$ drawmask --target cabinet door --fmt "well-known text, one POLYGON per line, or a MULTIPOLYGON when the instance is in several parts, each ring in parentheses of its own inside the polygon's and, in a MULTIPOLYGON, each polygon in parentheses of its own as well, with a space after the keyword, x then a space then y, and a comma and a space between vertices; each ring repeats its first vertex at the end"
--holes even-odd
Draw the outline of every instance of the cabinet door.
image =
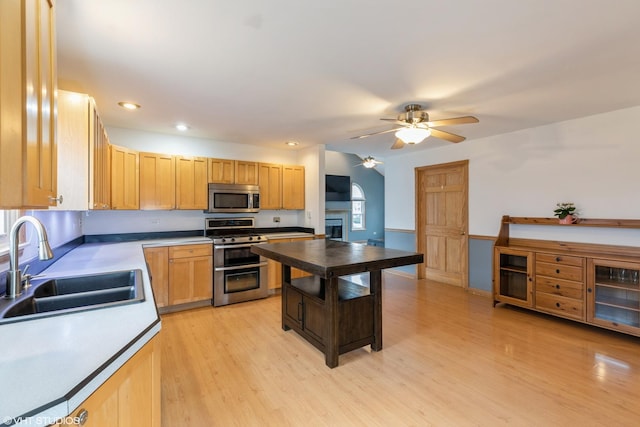
POLYGON ((285 293, 285 303, 284 314, 288 321, 296 325, 302 329, 304 312, 303 304, 303 300, 302 293, 298 291, 298 290, 291 286, 286 286, 283 290, 285 293))
POLYGON ((269 259, 267 259, 267 272, 268 280, 267 278, 268 285, 268 289, 277 289, 282 287, 282 263, 269 259))
POLYGON ((533 280, 532 276, 533 266, 533 253, 498 247, 494 252, 494 301, 507 303, 525 307, 532 307, 533 297, 533 280))
POLYGON ((168 247, 149 247, 144 249, 145 260, 148 266, 156 305, 158 308, 168 306, 168 287, 169 283, 168 266, 169 262, 168 247))
POLYGON ((89 209, 100 210, 110 209, 111 198, 110 173, 110 161, 109 140, 97 110, 94 99, 90 98, 89 129, 89 178, 90 184, 89 205, 89 209))
POLYGON ((235 181, 235 164, 233 160, 224 159, 208 158, 208 183, 218 183, 233 184, 235 181))
POLYGON ((587 321, 596 325, 635 335, 640 335, 640 264, 611 260, 589 259, 587 270, 587 321))
POLYGON ((139 157, 137 151, 126 148, 113 145, 111 149, 111 205, 112 209, 122 209, 135 210, 139 209, 139 157))
POLYGON ((258 167, 259 175, 258 180, 260 188, 260 199, 261 209, 282 209, 282 165, 274 164, 260 163, 258 167))
POLYGON ((173 305, 205 300, 213 297, 212 280, 212 256, 201 256, 203 257, 181 258, 170 259, 169 266, 169 305, 173 305))
POLYGON ((207 159, 200 157, 194 157, 176 156, 176 209, 186 209, 199 210, 207 208, 208 189, 207 188, 207 159))
POLYGON ((14 208, 29 207, 46 207, 55 205, 57 180, 56 149, 56 90, 55 21, 53 1, 41 0, 26 1, 0 1, 0 207, 14 208))
POLYGON ((145 210, 170 210, 175 208, 175 156, 162 154, 142 152, 139 153, 140 163, 140 209, 145 210))
POLYGON ((235 161, 235 184, 258 185, 258 163, 254 162, 240 161, 235 161))
POLYGON ((57 105, 58 112, 57 135, 58 195, 63 197, 63 201, 58 203, 54 209, 65 210, 86 211, 89 205, 89 96, 85 94, 59 90, 57 105))
POLYGON ((300 166, 295 166, 283 165, 282 190, 282 203, 284 209, 288 209, 301 210, 305 209, 305 182, 304 167, 300 166))

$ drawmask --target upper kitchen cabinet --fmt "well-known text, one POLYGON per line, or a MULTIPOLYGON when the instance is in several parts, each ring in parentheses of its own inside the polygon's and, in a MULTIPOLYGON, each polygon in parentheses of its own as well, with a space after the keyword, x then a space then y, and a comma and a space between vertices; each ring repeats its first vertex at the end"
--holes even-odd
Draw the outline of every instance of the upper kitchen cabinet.
POLYGON ((134 210, 139 209, 139 156, 137 151, 123 147, 112 145, 110 149, 111 153, 111 209, 134 210))
POLYGON ((235 184, 258 185, 258 162, 253 162, 235 160, 235 184))
POLYGON ((235 184, 235 161, 226 159, 208 158, 208 182, 210 183, 235 184))
POLYGON ((56 209, 65 210, 75 210, 86 211, 89 206, 89 167, 88 163, 89 151, 89 129, 90 97, 85 94, 59 90, 57 104, 58 113, 57 130, 57 138, 58 188, 59 200, 56 209))
POLYGON ((55 12, 53 0, 1 0, 0 8, 0 208, 41 207, 55 206, 57 181, 56 130, 56 83, 55 12))
POLYGON ((140 209, 145 210, 170 210, 175 208, 175 157, 171 155, 143 152, 139 152, 140 172, 140 209))
POLYGON ((305 175, 303 166, 298 166, 284 165, 282 171, 282 199, 283 209, 300 210, 305 209, 305 175))
POLYGON ((176 208, 180 209, 203 210, 207 208, 208 200, 207 167, 207 158, 201 157, 176 156, 176 208))
POLYGON ((261 209, 282 209, 282 165, 278 164, 259 163, 259 169, 260 202, 261 206, 261 209))
POLYGON ((111 158, 109 149, 110 145, 109 139, 96 107, 95 102, 91 97, 90 102, 89 125, 89 178, 90 182, 89 195, 90 199, 89 204, 89 209, 100 210, 111 209, 111 183, 110 174, 111 170, 110 161, 111 158))

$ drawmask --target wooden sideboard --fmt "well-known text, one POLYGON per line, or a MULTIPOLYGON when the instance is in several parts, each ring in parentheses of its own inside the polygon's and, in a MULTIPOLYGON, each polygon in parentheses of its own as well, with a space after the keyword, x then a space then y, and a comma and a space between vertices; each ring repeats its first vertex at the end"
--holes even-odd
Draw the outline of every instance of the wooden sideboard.
POLYGON ((499 303, 505 303, 633 335, 640 336, 640 247, 517 238, 510 238, 509 231, 511 225, 531 225, 573 227, 595 227, 640 229, 640 220, 592 219, 581 219, 577 224, 560 225, 556 218, 536 218, 503 216, 500 231, 494 247, 493 274, 493 293, 494 307, 499 303))

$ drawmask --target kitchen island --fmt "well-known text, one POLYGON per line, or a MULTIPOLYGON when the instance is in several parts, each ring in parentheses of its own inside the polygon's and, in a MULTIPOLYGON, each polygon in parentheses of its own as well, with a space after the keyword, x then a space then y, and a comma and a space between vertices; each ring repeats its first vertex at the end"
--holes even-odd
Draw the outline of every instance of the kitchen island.
POLYGON ((331 368, 338 366, 339 355, 367 345, 374 351, 382 350, 382 270, 388 268, 423 263, 423 254, 373 246, 321 239, 295 242, 257 245, 252 247, 252 252, 282 263, 282 329, 287 330, 292 329, 325 354, 325 364, 331 368), (369 287, 359 285, 349 281, 345 276, 369 272, 369 287), (291 279, 291 267, 308 272, 311 276, 291 279))

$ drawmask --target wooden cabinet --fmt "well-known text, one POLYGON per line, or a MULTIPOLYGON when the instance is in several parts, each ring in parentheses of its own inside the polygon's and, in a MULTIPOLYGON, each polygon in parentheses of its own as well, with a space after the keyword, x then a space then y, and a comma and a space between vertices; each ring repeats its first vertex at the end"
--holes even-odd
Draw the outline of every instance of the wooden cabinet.
POLYGON ((160 337, 156 335, 136 353, 116 372, 81 404, 65 419, 69 424, 59 423, 55 426, 80 424, 86 427, 100 427, 104 426, 125 427, 133 426, 150 427, 159 427, 161 423, 161 418, 160 337))
POLYGON ((503 302, 524 307, 531 307, 533 304, 533 293, 532 289, 533 275, 532 264, 533 266, 533 253, 530 251, 516 250, 508 248, 496 247, 494 251, 494 302, 503 302))
MULTIPOLYGON (((501 229, 494 248, 494 276, 493 280, 494 306, 500 302, 515 305, 620 332, 640 336, 640 247, 539 240, 509 237, 509 225, 535 225, 554 226, 559 225, 557 219, 547 218, 525 218, 504 216, 501 223, 501 229)), ((640 220, 590 219, 580 219, 579 223, 561 226, 574 227, 640 228, 640 220)))
POLYGON ((123 147, 112 145, 110 150, 111 154, 111 209, 122 209, 135 210, 139 209, 139 156, 137 151, 123 147))
POLYGON ((168 299, 169 291, 169 273, 168 269, 169 265, 169 256, 168 247, 164 246, 160 247, 150 247, 144 248, 144 255, 149 271, 155 302, 158 308, 166 307, 169 303, 168 299))
POLYGON ((282 208, 282 165, 276 164, 260 163, 258 167, 258 181, 260 189, 260 208, 265 210, 282 208))
POLYGON ((213 277, 212 244, 197 244, 195 245, 188 245, 172 246, 168 247, 169 255, 168 303, 170 306, 206 300, 211 300, 213 296, 213 277))
POLYGON ((298 166, 284 165, 282 173, 282 205, 283 209, 298 210, 305 210, 305 181, 304 166, 298 166))
POLYGON ((110 161, 109 139, 96 107, 95 102, 91 97, 90 101, 89 126, 89 208, 95 210, 103 210, 111 208, 111 183, 110 174, 111 170, 110 161))
MULTIPOLYGON (((281 288, 283 279, 282 274, 282 264, 279 262, 271 259, 267 259, 268 266, 267 267, 268 286, 269 290, 281 288)), ((301 237, 299 238, 268 239, 269 243, 283 243, 304 240, 313 240, 315 237, 301 237)), ((291 275, 292 279, 310 276, 310 274, 296 268, 291 268, 291 275)))
POLYGON ((584 309, 585 258, 563 254, 544 253, 538 252, 535 256, 535 308, 559 316, 581 320, 585 320, 584 309))
POLYGON ((196 157, 176 156, 176 208, 181 209, 202 210, 207 208, 208 200, 207 169, 207 159, 203 157, 196 157))
POLYGON ((587 304, 588 309, 587 316, 588 321, 599 326, 635 335, 640 336, 640 284, 639 280, 640 268, 640 262, 630 262, 607 259, 590 259, 588 263, 587 304))
POLYGON ((145 210, 170 210, 175 208, 175 174, 175 156, 155 153, 139 152, 140 172, 140 209, 145 210))
POLYGON ((235 184, 258 185, 258 162, 253 162, 236 160, 234 163, 235 165, 235 184))
MULTIPOLYGON (((283 287, 283 325, 285 329, 293 329, 320 350, 324 351, 327 344, 326 329, 328 311, 325 308, 325 293, 323 279, 316 276, 306 276, 298 279, 293 279, 283 287)), ((342 278, 338 280, 338 349, 341 354, 362 346, 364 342, 371 341, 374 334, 374 299, 368 287, 358 285, 342 278)))
POLYGON ((235 184, 235 161, 226 159, 208 158, 208 182, 212 183, 235 184))
POLYGON ((54 206, 57 194, 56 97, 57 88, 55 30, 55 8, 53 0, 2 0, 0 4, 0 208, 43 207, 54 206))
POLYGON ((282 209, 301 210, 305 208, 305 197, 304 188, 305 184, 304 171, 304 167, 300 166, 260 163, 259 166, 259 183, 261 195, 261 209, 282 209))
POLYGON ((59 90, 57 105, 58 110, 57 133, 58 158, 57 163, 58 195, 62 197, 62 201, 53 209, 83 211, 89 209, 89 127, 90 97, 85 94, 59 90))

